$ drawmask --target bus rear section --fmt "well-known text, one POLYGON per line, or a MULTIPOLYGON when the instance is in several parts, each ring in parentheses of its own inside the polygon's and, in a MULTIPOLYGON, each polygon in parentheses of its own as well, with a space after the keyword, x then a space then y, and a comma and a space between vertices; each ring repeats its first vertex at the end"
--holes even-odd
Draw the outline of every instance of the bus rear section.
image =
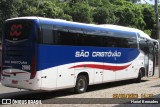
POLYGON ((32 89, 32 90, 37 89, 38 85, 38 79, 36 79, 36 70, 35 47, 35 43, 34 43, 36 32, 36 21, 32 19, 13 19, 5 21, 4 26, 3 32, 2 47, 3 47, 2 54, 3 58, 2 59, 2 68, 1 81, 2 85, 6 86, 11 87, 19 88, 32 89), (36 85, 35 83, 36 81, 36 85))

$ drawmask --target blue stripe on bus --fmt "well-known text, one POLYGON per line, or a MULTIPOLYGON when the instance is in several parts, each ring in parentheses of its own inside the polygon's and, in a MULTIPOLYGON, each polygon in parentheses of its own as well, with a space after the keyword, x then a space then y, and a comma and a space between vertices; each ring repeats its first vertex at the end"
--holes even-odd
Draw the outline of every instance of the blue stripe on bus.
POLYGON ((37 47, 38 54, 37 55, 37 70, 41 70, 57 66, 65 64, 80 62, 96 62, 116 64, 121 64, 130 62, 134 60, 139 54, 140 53, 138 49, 134 48, 113 48, 99 47, 95 47, 71 46, 58 46, 38 44, 37 47), (86 56, 82 54, 80 56, 79 54, 77 55, 76 53, 80 53, 81 51, 81 53, 86 52, 86 56), (105 56, 102 54, 106 52, 105 56), (98 56, 95 55, 98 54, 98 56), (88 54, 89 52, 89 56, 88 54))

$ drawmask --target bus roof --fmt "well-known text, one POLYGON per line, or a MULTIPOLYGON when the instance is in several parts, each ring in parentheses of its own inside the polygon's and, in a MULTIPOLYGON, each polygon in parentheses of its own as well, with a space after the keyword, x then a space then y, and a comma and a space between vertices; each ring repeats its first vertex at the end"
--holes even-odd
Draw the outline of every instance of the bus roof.
POLYGON ((41 23, 44 23, 53 24, 53 23, 58 25, 72 27, 83 29, 84 27, 84 29, 88 29, 93 30, 93 29, 98 31, 99 30, 104 30, 117 32, 121 32, 128 33, 137 34, 137 33, 142 37, 149 39, 151 39, 149 35, 148 35, 142 31, 138 29, 127 27, 115 25, 108 24, 100 25, 91 24, 81 23, 77 22, 67 21, 63 19, 55 19, 40 17, 32 16, 28 16, 26 17, 22 17, 12 18, 5 21, 20 19, 27 19, 40 20, 41 23))
POLYGON ((105 28, 117 29, 125 31, 129 31, 139 33, 141 37, 148 38, 146 39, 151 39, 151 37, 142 31, 138 29, 134 28, 127 27, 123 26, 115 25, 107 24, 103 24, 99 26, 107 27, 105 28))

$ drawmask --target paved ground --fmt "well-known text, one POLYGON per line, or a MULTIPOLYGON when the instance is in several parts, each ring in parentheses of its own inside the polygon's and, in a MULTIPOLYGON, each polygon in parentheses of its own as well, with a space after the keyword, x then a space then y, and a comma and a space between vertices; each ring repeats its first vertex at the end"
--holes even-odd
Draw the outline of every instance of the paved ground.
MULTIPOLYGON (((144 78, 142 82, 140 83, 134 83, 130 81, 124 81, 109 83, 91 86, 89 88, 87 92, 82 94, 73 94, 73 92, 69 90, 62 90, 50 92, 38 92, 22 90, 21 91, 13 88, 2 87, 4 86, 0 85, 0 98, 6 98, 17 99, 15 98, 22 99, 37 99, 42 100, 43 103, 47 103, 43 105, 33 105, 33 107, 49 107, 53 106, 60 107, 72 106, 76 107, 78 106, 89 107, 94 106, 92 107, 111 106, 115 106, 119 107, 128 106, 123 104, 104 104, 102 105, 98 103, 100 102, 95 102, 99 100, 97 100, 94 102, 91 101, 91 102, 96 104, 92 105, 94 104, 82 104, 84 105, 77 104, 55 104, 49 105, 54 102, 55 102, 54 98, 62 98, 60 99, 60 103, 63 103, 67 101, 65 100, 76 101, 77 98, 81 98, 76 103, 83 102, 85 99, 86 101, 88 100, 83 98, 112 98, 113 96, 113 94, 137 94, 140 99, 141 95, 142 94, 143 94, 147 95, 152 94, 154 98, 160 98, 160 79, 155 77, 151 77, 153 78, 144 78)), ((130 106, 142 106, 146 107, 146 105, 139 105, 135 104, 131 104, 130 106)), ((148 106, 152 106, 150 107, 156 106, 160 106, 160 104, 154 104, 156 105, 151 104, 153 105, 147 105, 148 106)), ((105 99, 107 103, 111 103, 108 101, 114 100, 112 99, 105 99)), ((9 105, 0 105, 0 106, 4 107, 8 107, 9 105)), ((10 105, 12 107, 16 107, 19 105, 10 105)), ((25 106, 28 107, 28 105, 25 106)), ((20 104, 19 107, 21 106, 20 104)))
MULTIPOLYGON (((155 76, 150 78, 143 78, 142 82, 140 83, 134 83, 131 81, 125 81, 115 82, 90 86, 87 92, 82 94, 73 94, 73 92, 69 90, 63 90, 48 92, 37 92, 33 91, 21 90, 13 88, 5 87, 0 84, 0 101, 2 98, 21 99, 37 99, 41 100, 41 101, 46 104, 40 105, 33 105, 31 106, 34 107, 53 107, 51 106, 62 107, 70 106, 79 107, 79 106, 86 107, 98 107, 107 106, 123 107, 127 106, 131 107, 133 106, 146 107, 156 107, 160 106, 160 104, 154 104, 149 105, 143 104, 129 104, 131 105, 125 104, 116 104, 118 103, 112 104, 99 104, 99 102, 97 101, 89 101, 92 103, 96 103, 94 104, 81 104, 78 102, 82 102, 85 100, 87 101, 88 99, 86 98, 112 98, 114 94, 126 94, 124 95, 131 94, 137 94, 139 99, 143 95, 153 95, 153 98, 159 98, 160 100, 160 80, 158 72, 158 68, 156 68, 155 76), (79 104, 63 104, 63 103, 67 101, 68 100, 72 101, 75 103, 74 101, 79 104), (52 104, 55 102, 54 98, 61 98, 57 100, 62 104, 52 104), (77 100, 77 98, 81 98, 77 100)), ((23 105, 0 105, 2 107, 20 107, 23 105)), ((105 99, 107 102, 108 103, 114 99, 105 99)), ((30 107, 31 105, 25 105, 26 107, 30 107)))

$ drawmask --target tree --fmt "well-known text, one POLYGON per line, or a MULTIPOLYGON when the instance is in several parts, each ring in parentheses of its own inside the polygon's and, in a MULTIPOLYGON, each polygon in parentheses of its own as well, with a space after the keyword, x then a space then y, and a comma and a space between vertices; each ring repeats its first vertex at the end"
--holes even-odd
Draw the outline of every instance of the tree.
POLYGON ((141 6, 133 4, 124 0, 115 0, 114 4, 116 5, 114 6, 118 8, 115 8, 115 14, 117 18, 118 16, 119 20, 117 24, 119 25, 126 26, 130 26, 141 29, 142 30, 144 30, 145 24, 144 20, 143 19, 143 15, 141 9, 142 9, 141 6))
POLYGON ((60 18, 64 19, 71 20, 71 16, 70 16, 66 14, 64 14, 63 9, 58 6, 61 4, 55 1, 47 0, 39 2, 40 1, 34 0, 36 1, 30 0, 26 0, 28 1, 23 0, 23 1, 20 8, 19 9, 19 16, 38 16, 42 17, 55 18, 60 18))
POLYGON ((0 3, 0 34, 2 34, 2 28, 3 22, 7 19, 15 17, 17 17, 18 11, 17 13, 17 8, 19 5, 19 1, 13 0, 1 0, 0 3))
POLYGON ((127 0, 125 1, 129 1, 133 3, 136 3, 141 0, 127 0))
POLYGON ((19 2, 15 0, 1 0, 0 3, 1 19, 2 17, 3 20, 9 18, 16 17, 18 13, 17 14, 17 9, 19 2))
MULTIPOLYGON (((72 20, 78 22, 90 23, 105 24, 105 23, 110 24, 115 24, 125 26, 129 26, 137 28, 143 30, 149 34, 152 34, 152 38, 155 33, 155 14, 153 6, 145 4, 132 4, 134 3, 138 1, 139 0, 64 0, 64 2, 59 2, 59 0, 1 0, 0 3, 0 34, 2 30, 2 22, 6 19, 19 16, 38 16, 52 18, 59 18, 68 20, 72 20)), ((159 7, 159 11, 160 13, 160 9, 159 7)))
POLYGON ((114 12, 109 9, 105 7, 98 7, 94 10, 93 15, 93 21, 99 24, 115 24, 117 20, 118 20, 114 14, 114 12))
POLYGON ((83 3, 79 2, 74 4, 73 4, 69 14, 70 15, 72 16, 73 21, 82 22, 87 23, 91 23, 92 22, 91 15, 91 9, 87 3, 85 3, 81 2, 83 3))
POLYGON ((24 16, 36 16, 38 13, 38 8, 37 8, 39 4, 40 3, 36 0, 32 1, 34 0, 22 0, 20 7, 18 8, 18 12, 19 14, 18 15, 19 17, 24 16))
POLYGON ((88 0, 88 2, 89 6, 94 7, 99 7, 103 5, 101 0, 88 0))
POLYGON ((151 29, 155 27, 154 25, 156 22, 154 9, 151 5, 145 4, 144 3, 142 12, 143 14, 145 23, 146 23, 145 29, 151 29))
POLYGON ((155 13, 154 8, 152 5, 144 4, 145 5, 141 5, 143 6, 143 10, 142 10, 144 18, 145 19, 143 19, 146 24, 145 29, 144 27, 145 31, 148 31, 146 32, 150 31, 150 34, 152 38, 156 38, 156 19, 155 15, 156 17, 155 13))

